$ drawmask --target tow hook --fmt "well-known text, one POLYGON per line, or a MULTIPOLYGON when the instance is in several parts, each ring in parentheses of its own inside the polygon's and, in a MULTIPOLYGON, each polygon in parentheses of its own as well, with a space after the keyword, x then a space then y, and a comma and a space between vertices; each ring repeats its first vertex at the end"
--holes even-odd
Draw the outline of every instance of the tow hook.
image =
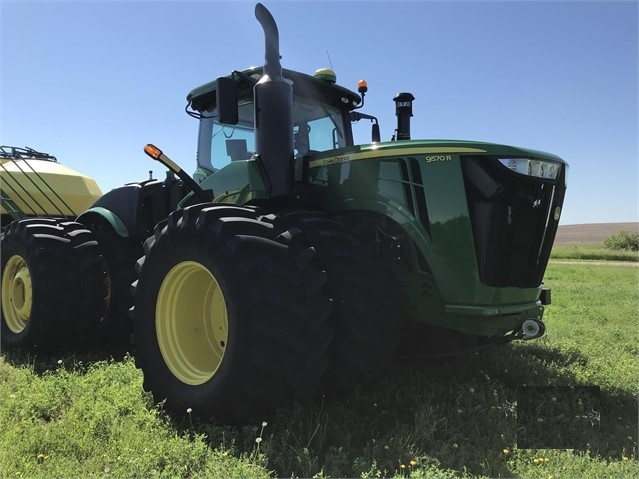
POLYGON ((523 322, 521 332, 521 339, 525 340, 529 340, 537 338, 542 336, 545 332, 545 327, 544 323, 540 320, 534 319, 528 319, 523 322))

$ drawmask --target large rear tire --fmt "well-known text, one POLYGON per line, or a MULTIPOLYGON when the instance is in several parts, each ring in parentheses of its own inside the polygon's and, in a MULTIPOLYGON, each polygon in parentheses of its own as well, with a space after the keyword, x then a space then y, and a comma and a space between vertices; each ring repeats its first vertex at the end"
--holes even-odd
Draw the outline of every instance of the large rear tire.
POLYGON ((332 218, 321 212, 299 210, 279 213, 276 224, 281 228, 299 228, 306 242, 317 250, 317 265, 328 274, 325 289, 327 296, 333 300, 335 305, 328 324, 335 330, 335 336, 329 353, 331 362, 325 377, 326 387, 342 390, 352 389, 355 385, 367 383, 382 373, 391 362, 399 339, 399 329, 400 315, 396 303, 397 296, 393 281, 380 258, 367 253, 361 242, 342 222, 332 218))
POLYGON ((182 416, 188 411, 200 417, 214 417, 222 423, 241 423, 261 418, 293 400, 308 398, 318 390, 320 378, 329 363, 326 353, 333 335, 325 323, 332 306, 321 291, 325 277, 313 264, 314 250, 298 243, 295 230, 277 234, 272 226, 257 219, 253 209, 225 205, 201 204, 173 212, 166 221, 156 226, 155 233, 144 245, 145 255, 137 264, 139 279, 133 284, 134 294, 133 321, 137 363, 144 373, 144 387, 152 392, 156 401, 165 401, 165 409, 182 416))
POLYGON ((15 221, 6 227, 1 240, 2 257, 0 264, 1 273, 2 307, 1 333, 3 347, 35 348, 45 351, 54 351, 80 344, 89 339, 99 327, 103 317, 106 297, 103 265, 96 241, 90 232, 79 223, 40 218, 15 221))

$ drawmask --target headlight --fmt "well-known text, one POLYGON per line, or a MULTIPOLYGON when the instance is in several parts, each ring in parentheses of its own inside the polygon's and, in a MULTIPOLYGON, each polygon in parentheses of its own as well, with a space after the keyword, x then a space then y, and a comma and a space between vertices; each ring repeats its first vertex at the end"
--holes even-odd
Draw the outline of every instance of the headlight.
POLYGON ((523 158, 504 158, 499 160, 501 164, 518 173, 530 176, 547 179, 556 179, 560 169, 560 165, 554 162, 523 158))

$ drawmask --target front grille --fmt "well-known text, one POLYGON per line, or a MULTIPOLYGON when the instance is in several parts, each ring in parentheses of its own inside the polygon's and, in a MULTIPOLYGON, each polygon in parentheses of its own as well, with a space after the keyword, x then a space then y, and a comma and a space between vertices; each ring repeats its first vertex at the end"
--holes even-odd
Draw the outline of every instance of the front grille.
POLYGON ((461 161, 480 277, 484 284, 497 287, 537 287, 542 281, 559 221, 554 219, 555 211, 562 206, 565 190, 565 166, 561 167, 557 179, 544 179, 517 173, 502 165, 497 157, 487 156, 464 156, 461 161))

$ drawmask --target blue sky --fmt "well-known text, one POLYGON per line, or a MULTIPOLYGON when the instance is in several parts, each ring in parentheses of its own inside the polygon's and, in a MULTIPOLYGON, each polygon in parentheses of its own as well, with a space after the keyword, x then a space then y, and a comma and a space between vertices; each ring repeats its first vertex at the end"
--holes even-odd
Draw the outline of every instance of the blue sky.
MULTIPOLYGON (((638 3, 634 1, 545 2, 499 1, 264 1, 279 25, 283 67, 311 73, 331 62, 341 84, 355 90, 358 79, 368 80, 365 112, 379 117, 383 139, 390 139, 396 126, 392 96, 404 90, 415 95, 412 138, 445 138, 479 140, 533 148, 557 154, 570 163, 569 185, 561 224, 638 221, 638 3)), ((104 192, 130 181, 146 179, 151 169, 158 178, 165 173, 141 151, 145 143, 154 142, 187 171, 194 171, 198 122, 184 113, 186 95, 192 88, 233 70, 263 63, 263 33, 253 14, 255 1, 56 1, 0 0, 0 144, 30 147, 56 155, 61 162, 96 179, 104 192)), ((366 142, 369 122, 355 127, 357 138, 366 142)))

